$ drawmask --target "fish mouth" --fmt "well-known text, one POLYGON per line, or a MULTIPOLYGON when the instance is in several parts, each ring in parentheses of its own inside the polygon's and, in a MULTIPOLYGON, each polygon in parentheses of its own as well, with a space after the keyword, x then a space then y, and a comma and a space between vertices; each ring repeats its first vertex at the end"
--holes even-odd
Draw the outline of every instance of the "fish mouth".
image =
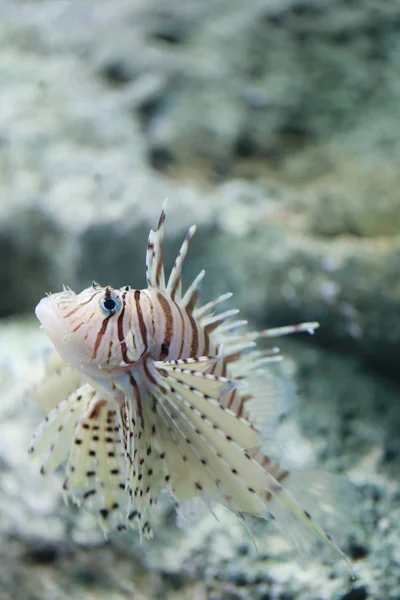
POLYGON ((35 309, 35 313, 42 327, 55 345, 56 340, 63 339, 67 333, 63 317, 59 312, 57 305, 54 301, 53 296, 51 295, 40 300, 35 309))
POLYGON ((50 295, 42 299, 36 307, 35 313, 45 332, 64 361, 68 363, 79 370, 81 370, 83 364, 87 362, 87 352, 71 334, 71 330, 68 321, 64 317, 58 305, 61 296, 64 292, 57 294, 50 295))

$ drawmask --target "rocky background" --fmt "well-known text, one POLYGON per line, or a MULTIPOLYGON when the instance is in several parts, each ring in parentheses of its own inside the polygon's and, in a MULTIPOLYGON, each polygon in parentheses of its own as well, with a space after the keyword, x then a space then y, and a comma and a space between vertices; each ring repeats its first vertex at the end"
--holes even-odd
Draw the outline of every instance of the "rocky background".
POLYGON ((400 304, 400 5, 398 0, 212 0, 0 0, 0 466, 0 600, 138 598, 257 600, 394 600, 400 598, 399 382, 400 304), (204 267, 208 270, 202 294, 206 299, 229 289, 243 313, 260 326, 319 319, 322 327, 312 339, 283 340, 288 369, 295 374, 300 392, 297 404, 281 428, 287 444, 323 469, 346 471, 360 492, 354 531, 344 542, 357 578, 352 582, 344 565, 321 565, 314 558, 299 564, 275 534, 256 523, 257 553, 245 532, 223 512, 219 522, 207 517, 186 534, 176 529, 172 512, 165 506, 155 540, 141 548, 134 535, 105 541, 90 519, 61 502, 61 472, 45 486, 25 454, 31 433, 41 417, 28 391, 41 374, 41 356, 46 340, 31 317, 38 299, 65 283, 78 290, 92 282, 144 286, 144 250, 149 227, 155 225, 163 198, 169 196, 167 260, 170 264, 188 225, 198 224, 186 271, 188 280, 204 267))

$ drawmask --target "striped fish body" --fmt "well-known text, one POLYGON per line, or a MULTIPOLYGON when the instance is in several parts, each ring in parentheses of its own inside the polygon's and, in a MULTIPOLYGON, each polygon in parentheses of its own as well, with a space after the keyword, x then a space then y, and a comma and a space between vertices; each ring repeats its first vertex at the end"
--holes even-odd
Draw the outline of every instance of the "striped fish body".
POLYGON ((327 485, 287 472, 262 451, 266 431, 272 432, 277 402, 288 393, 288 386, 269 372, 268 363, 281 359, 277 349, 262 351, 255 346, 258 339, 300 331, 313 332, 317 324, 311 323, 257 332, 239 331, 247 322, 233 319, 237 312, 234 308, 218 314, 218 306, 232 295, 226 294, 202 306, 198 306, 198 289, 205 272, 200 273, 183 295, 181 283, 182 265, 195 228, 190 228, 166 283, 162 253, 165 212, 164 207, 156 231, 150 231, 146 257, 147 290, 103 287, 96 283, 77 295, 70 288, 44 298, 37 307, 36 314, 59 354, 80 384, 62 402, 56 393, 56 404, 34 436, 30 451, 44 456, 42 473, 54 469, 67 459, 65 491, 75 502, 82 503, 97 516, 103 528, 133 526, 144 536, 151 537, 152 510, 162 489, 167 487, 182 510, 198 497, 208 504, 218 502, 227 506, 241 518, 247 513, 274 521, 292 543, 299 548, 307 548, 312 537, 321 538, 341 553, 330 537, 312 517, 311 508, 323 496, 323 504, 332 515, 327 485), (300 485, 309 491, 305 506, 296 500, 296 488, 300 485))
POLYGON ((63 320, 52 318, 46 331, 65 362, 76 368, 84 378, 89 379, 94 383, 109 379, 109 372, 117 373, 125 366, 132 371, 145 360, 172 360, 207 355, 217 347, 215 343, 211 343, 209 332, 193 315, 193 310, 189 310, 182 303, 171 298, 166 291, 153 288, 142 290, 133 290, 127 287, 116 290, 109 287, 103 288, 95 284, 77 296, 69 290, 47 297, 38 305, 37 314, 42 323, 48 323, 49 314, 56 310, 63 320), (100 308, 107 305, 118 306, 118 313, 100 308), (70 322, 71 329, 66 329, 66 321, 70 322))

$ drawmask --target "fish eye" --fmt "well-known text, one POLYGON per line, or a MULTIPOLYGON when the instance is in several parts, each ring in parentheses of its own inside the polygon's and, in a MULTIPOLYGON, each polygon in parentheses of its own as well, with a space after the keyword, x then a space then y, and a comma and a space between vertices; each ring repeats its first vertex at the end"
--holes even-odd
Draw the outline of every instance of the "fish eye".
POLYGON ((117 296, 109 292, 100 302, 100 306, 103 311, 107 316, 111 316, 115 314, 120 310, 121 306, 121 302, 117 296))

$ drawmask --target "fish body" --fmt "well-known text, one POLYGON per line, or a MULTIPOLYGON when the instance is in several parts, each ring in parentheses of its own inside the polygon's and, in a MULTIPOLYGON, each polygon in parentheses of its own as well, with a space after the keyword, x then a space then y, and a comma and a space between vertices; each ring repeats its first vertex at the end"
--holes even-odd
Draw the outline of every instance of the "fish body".
POLYGON ((163 263, 164 206, 156 231, 150 231, 146 256, 147 289, 137 290, 128 286, 117 289, 95 283, 78 295, 68 288, 42 299, 36 309, 36 315, 60 356, 58 369, 53 367, 48 380, 36 391, 39 402, 48 409, 50 393, 54 395, 53 407, 34 435, 30 451, 43 457, 42 474, 55 469, 66 460, 65 494, 94 514, 104 529, 134 527, 145 537, 152 537, 153 508, 161 491, 167 487, 182 512, 200 498, 208 507, 216 501, 228 507, 242 519, 248 514, 272 520, 295 546, 306 549, 312 537, 321 538, 342 554, 331 538, 313 517, 312 507, 329 506, 328 487, 315 476, 289 472, 264 452, 266 437, 272 432, 277 403, 290 392, 290 386, 269 372, 269 364, 281 358, 278 349, 262 350, 256 346, 259 339, 300 331, 313 332, 318 323, 310 323, 255 332, 241 331, 247 322, 233 319, 238 311, 234 309, 217 312, 221 303, 229 299, 232 294, 226 294, 204 305, 198 306, 198 291, 204 270, 182 294, 182 267, 195 227, 190 228, 166 282, 163 263), (296 492, 300 487, 305 504, 296 500, 296 492), (57 376, 63 384, 57 387, 57 376))

